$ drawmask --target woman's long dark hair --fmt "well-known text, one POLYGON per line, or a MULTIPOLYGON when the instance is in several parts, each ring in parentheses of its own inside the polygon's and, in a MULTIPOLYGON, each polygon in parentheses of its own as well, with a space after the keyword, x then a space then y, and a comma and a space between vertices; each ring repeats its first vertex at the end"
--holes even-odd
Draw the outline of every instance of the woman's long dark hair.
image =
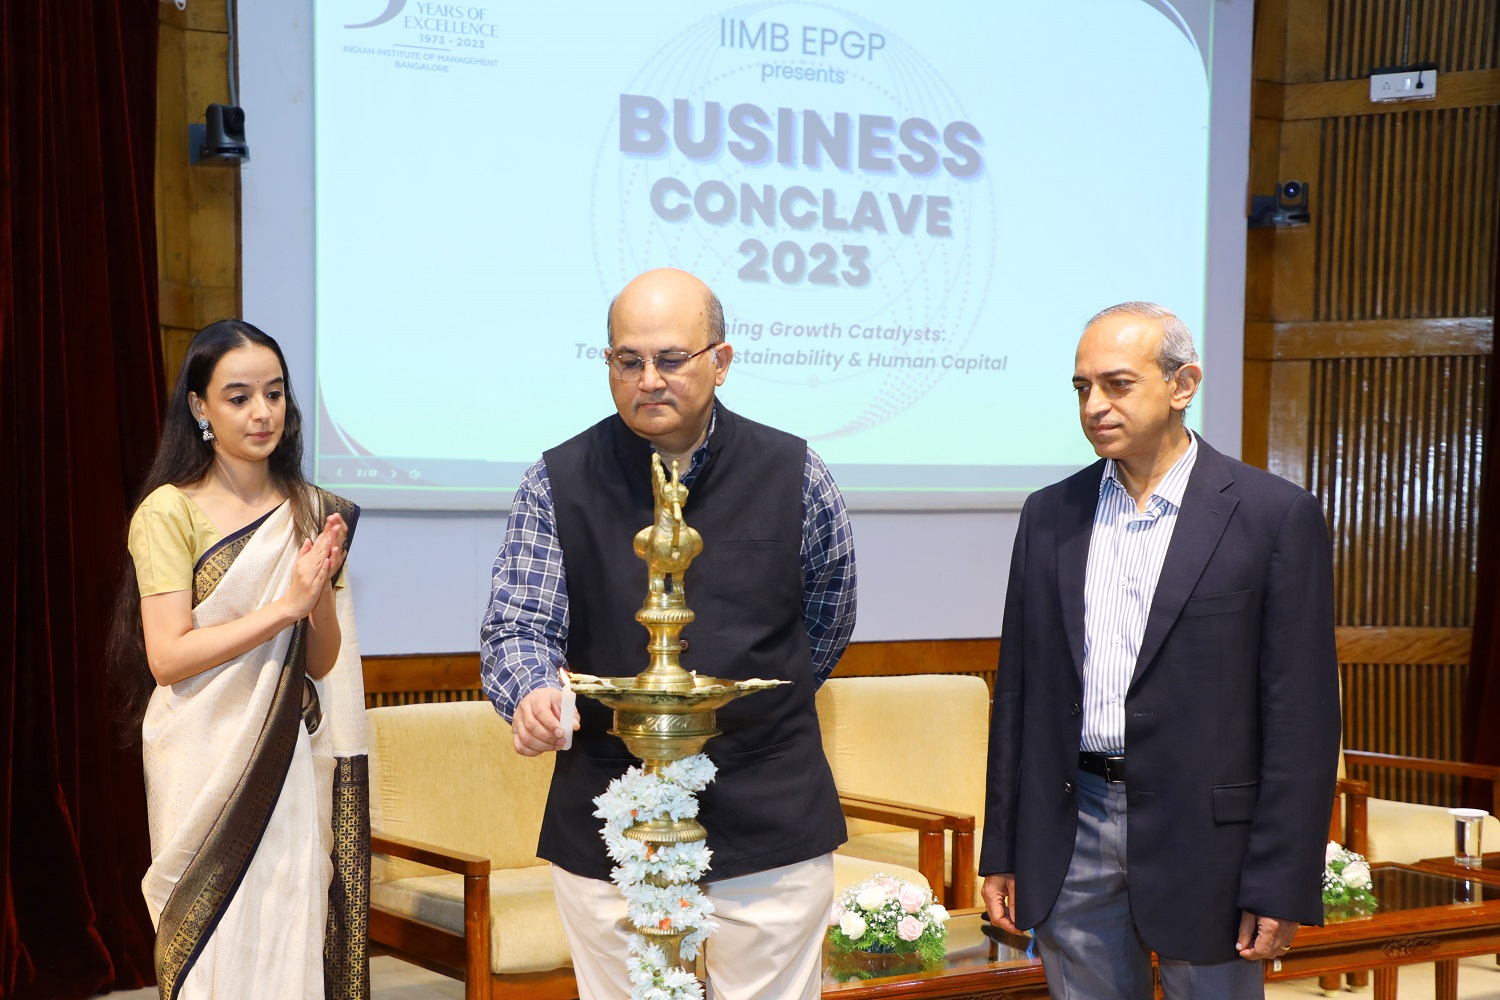
MULTIPOLYGON (((302 418, 294 396, 284 356, 276 341, 253 325, 235 318, 212 323, 193 336, 166 410, 158 450, 138 494, 135 506, 164 484, 186 487, 203 481, 215 461, 214 445, 204 439, 189 405, 189 392, 206 399, 214 370, 228 351, 253 346, 267 347, 276 355, 284 377, 285 414, 281 439, 268 460, 271 482, 288 499, 299 536, 310 537, 317 532, 316 514, 302 469, 302 418)), ((147 662, 140 609, 140 595, 133 561, 128 553, 117 595, 107 648, 109 669, 120 699, 119 715, 129 742, 140 739, 140 724, 155 683, 147 662)))

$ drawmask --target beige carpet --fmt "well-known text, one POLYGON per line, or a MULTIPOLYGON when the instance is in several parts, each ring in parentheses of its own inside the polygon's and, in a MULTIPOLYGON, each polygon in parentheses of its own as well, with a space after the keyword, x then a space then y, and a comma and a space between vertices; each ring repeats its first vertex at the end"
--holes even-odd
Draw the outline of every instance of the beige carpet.
MULTIPOLYGON (((1462 1000, 1500 1000, 1500 967, 1492 955, 1461 960, 1458 985, 1458 997, 1462 1000)), ((1434 966, 1430 964, 1404 966, 1400 971, 1398 994, 1400 1000, 1434 1000, 1434 966)), ((1267 1000, 1284 1000, 1323 996, 1316 979, 1270 984, 1266 987, 1267 1000)), ((1370 989, 1356 995, 1345 988, 1339 995, 1348 1000, 1371 996, 1370 989)))
MULTIPOLYGON (((460 983, 387 956, 372 960, 373 1000, 462 1000, 464 993, 460 983)), ((1464 1000, 1500 1000, 1500 968, 1492 956, 1461 960, 1458 996, 1464 1000)), ((1432 1000, 1434 993, 1433 965, 1406 966, 1400 971, 1399 1000, 1432 1000)), ((1314 979, 1268 985, 1266 993, 1268 1000, 1285 1000, 1323 996, 1314 979)), ((157 995, 155 988, 109 994, 110 1000, 154 1000, 157 995)), ((1370 993, 1354 994, 1345 990, 1340 995, 1347 1000, 1355 1000, 1370 993)))

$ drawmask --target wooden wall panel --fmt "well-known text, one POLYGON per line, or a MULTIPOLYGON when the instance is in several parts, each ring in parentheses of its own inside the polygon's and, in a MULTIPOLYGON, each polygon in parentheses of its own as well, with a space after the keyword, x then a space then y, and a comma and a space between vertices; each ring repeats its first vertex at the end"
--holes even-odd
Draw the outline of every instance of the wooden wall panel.
MULTIPOLYGON (((1308 226, 1274 229, 1267 249, 1271 255, 1272 288, 1269 293, 1270 317, 1279 320, 1301 320, 1314 318, 1320 236, 1330 219, 1319 210, 1319 190, 1315 186, 1307 193, 1313 221, 1308 226)), ((1283 122, 1279 131, 1280 153, 1275 175, 1257 182, 1256 191, 1274 192, 1284 180, 1311 182, 1320 175, 1322 150, 1318 140, 1323 124, 1315 121, 1283 122)))
POLYGON ((159 4, 157 165, 156 170, 156 212, 163 374, 168 390, 173 386, 188 344, 196 330, 217 319, 241 315, 238 167, 194 166, 189 163, 188 125, 202 120, 207 104, 228 102, 227 62, 229 51, 225 6, 196 3, 179 12, 172 3, 159 4))
POLYGON ((1272 116, 1285 122, 1328 119, 1342 117, 1402 115, 1417 111, 1474 107, 1500 103, 1500 70, 1476 70, 1471 71, 1440 74, 1438 84, 1429 97, 1413 102, 1372 102, 1369 98, 1369 78, 1340 81, 1291 84, 1281 84, 1263 80, 1254 81, 1252 96, 1257 115, 1272 116))
MULTIPOLYGON (((1360 634, 1357 648, 1341 644, 1347 746, 1400 754, 1457 758, 1466 652, 1459 643, 1472 619, 1482 433, 1493 352, 1496 234, 1500 229, 1500 4, 1492 0, 1261 0, 1256 6, 1251 173, 1251 191, 1265 195, 1286 179, 1309 181, 1309 225, 1251 233, 1247 245, 1246 402, 1244 456, 1309 488, 1323 500, 1334 544, 1340 635, 1360 634), (1366 79, 1372 69, 1402 64, 1436 63, 1439 74, 1435 101, 1372 105, 1366 79), (1390 640, 1399 632, 1421 645, 1400 649, 1390 640)), ((1366 775, 1379 795, 1445 802, 1454 790, 1437 778, 1385 771, 1366 775)))
POLYGON ((438 690, 432 689, 403 689, 383 691, 367 691, 365 700, 367 708, 385 707, 418 704, 481 701, 486 699, 483 691, 476 685, 470 687, 438 690))
MULTIPOLYGON (((1468 627, 1431 627, 1335 626, 1337 656, 1341 664, 1442 666, 1455 663, 1466 664, 1470 654, 1473 630, 1468 627)), ((1366 749, 1361 745, 1351 745, 1358 749, 1366 749)))
POLYGON ((1459 0, 1327 0, 1327 44, 1325 80, 1344 80, 1367 76, 1374 69, 1421 61, 1437 62, 1440 73, 1493 68, 1500 64, 1500 3, 1459 0))
POLYGON ((1304 487, 1310 486, 1309 447, 1312 361, 1294 361, 1271 364, 1269 374, 1270 398, 1275 401, 1263 418, 1267 433, 1266 470, 1304 487))
POLYGON ((1252 67, 1254 79, 1287 83, 1315 82, 1326 79, 1327 32, 1330 22, 1330 7, 1333 0, 1261 0, 1256 6, 1252 67))
POLYGON ((1322 126, 1320 167, 1309 203, 1318 221, 1314 319, 1347 320, 1405 317, 1474 317, 1488 315, 1493 307, 1495 263, 1494 225, 1500 189, 1500 107, 1491 106, 1326 120, 1322 126))
POLYGON ((1467 626, 1471 623, 1477 538, 1478 487, 1490 359, 1486 357, 1437 357, 1333 359, 1313 362, 1310 489, 1324 501, 1334 542, 1339 625, 1467 626))
MULTIPOLYGON (((1245 329, 1245 362, 1371 357, 1458 355, 1488 355, 1493 353, 1493 319, 1489 317, 1441 317, 1421 319, 1384 319, 1314 322, 1247 322, 1245 329)), ((1246 398, 1246 412, 1253 412, 1251 401, 1246 398)))
MULTIPOLYGON (((1467 672, 1467 664, 1381 664, 1347 663, 1341 665, 1344 695, 1344 746, 1365 749, 1379 746, 1380 752, 1453 760, 1461 759, 1460 732, 1450 721, 1461 716, 1467 672)), ((1352 776, 1369 780, 1377 797, 1452 806, 1459 804, 1460 780, 1450 776, 1385 768, 1362 768, 1352 776)))

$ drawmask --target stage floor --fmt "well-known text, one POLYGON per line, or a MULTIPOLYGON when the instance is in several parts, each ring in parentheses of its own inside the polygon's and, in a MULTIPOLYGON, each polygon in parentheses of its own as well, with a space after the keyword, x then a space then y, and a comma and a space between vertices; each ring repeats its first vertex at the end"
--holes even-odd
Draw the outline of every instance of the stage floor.
MULTIPOLYGON (((372 960, 372 1000, 463 1000, 463 984, 387 956, 372 960)), ((1500 1000, 1500 967, 1492 956, 1462 959, 1459 964, 1458 995, 1461 1000, 1500 1000)), ((1399 997, 1403 1000, 1431 1000, 1434 994, 1434 971, 1431 963, 1403 967, 1400 972, 1399 997)), ((1299 1000, 1322 995, 1314 978, 1266 985, 1267 1000, 1299 1000)), ((152 988, 108 994, 109 1000, 155 1000, 158 991, 152 988)), ((1340 995, 1353 1000, 1359 996, 1345 990, 1340 995)))

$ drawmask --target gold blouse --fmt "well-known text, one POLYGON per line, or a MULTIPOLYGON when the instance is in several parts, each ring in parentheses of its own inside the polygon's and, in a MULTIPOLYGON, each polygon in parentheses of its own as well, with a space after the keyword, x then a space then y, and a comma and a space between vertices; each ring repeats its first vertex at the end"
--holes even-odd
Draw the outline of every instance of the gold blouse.
POLYGON ((128 538, 128 547, 134 563, 141 597, 177 591, 191 590, 194 568, 204 553, 221 539, 221 535, 202 511, 176 486, 169 484, 157 488, 143 500, 132 517, 128 538))
MULTIPOLYGON (((143 500, 132 517, 128 537, 128 548, 134 562, 139 590, 142 598, 172 591, 192 591, 194 571, 201 557, 223 537, 198 506, 176 486, 168 484, 157 488, 143 500)), ((341 572, 334 586, 341 590, 346 580, 341 572)))

